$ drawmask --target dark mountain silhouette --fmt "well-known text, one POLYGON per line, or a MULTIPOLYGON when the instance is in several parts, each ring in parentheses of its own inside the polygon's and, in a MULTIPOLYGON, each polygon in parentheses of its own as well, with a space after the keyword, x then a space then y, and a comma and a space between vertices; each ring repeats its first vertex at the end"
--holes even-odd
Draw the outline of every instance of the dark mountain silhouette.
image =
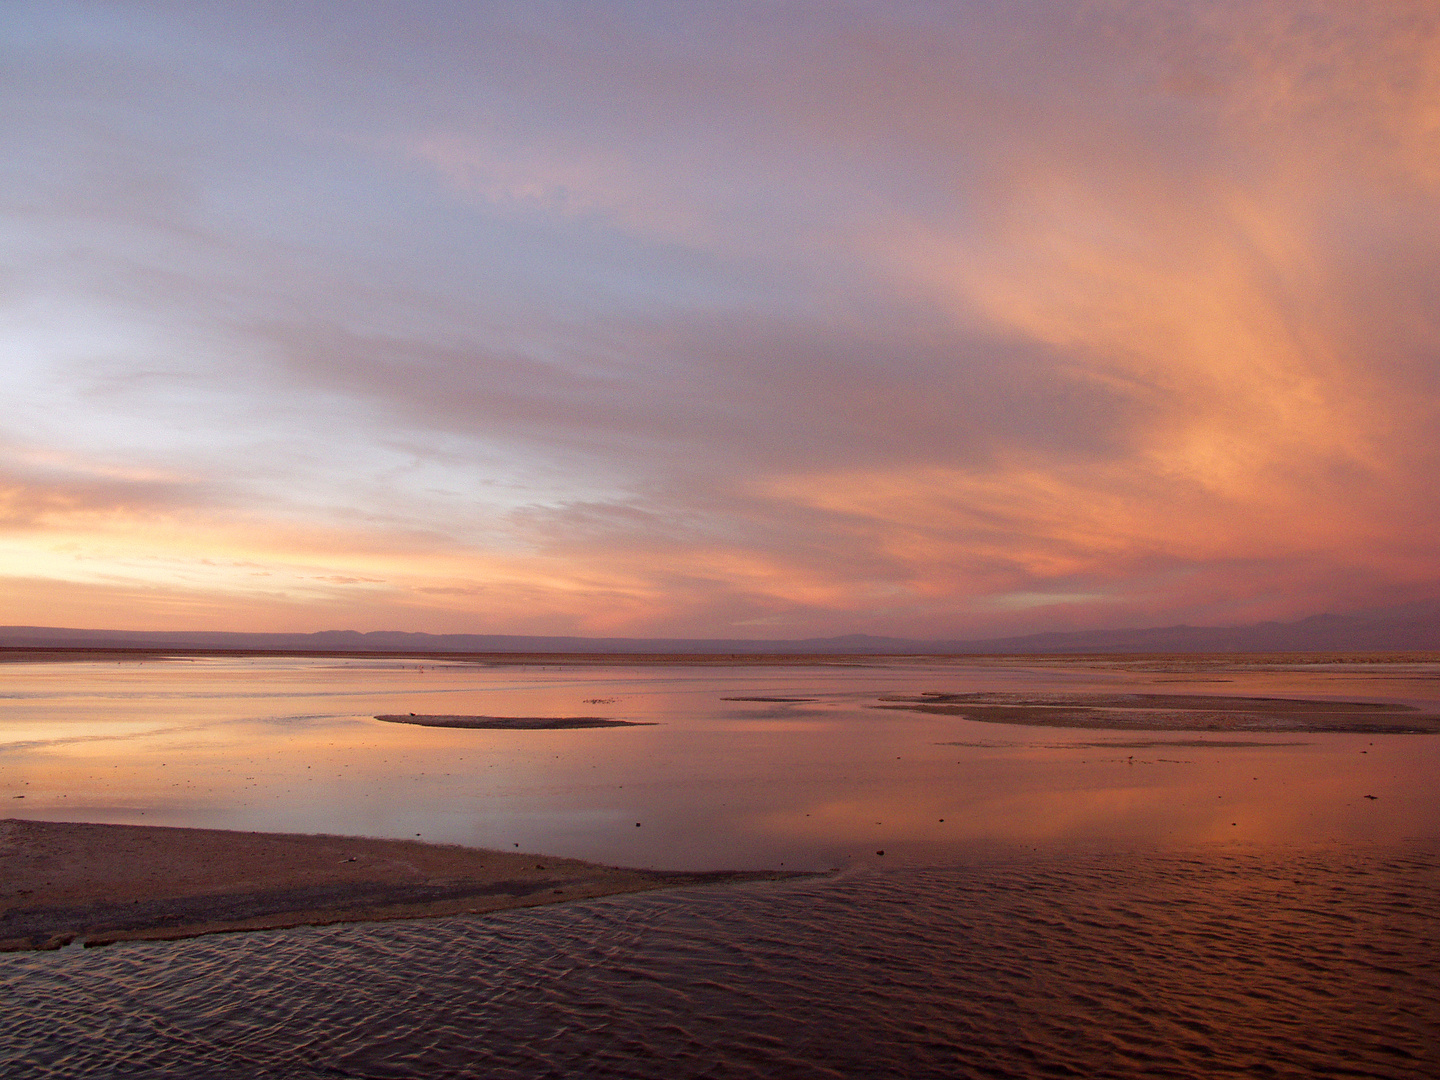
POLYGON ((120 631, 18 626, 0 627, 0 648, 180 649, 184 650, 415 653, 455 653, 826 654, 958 654, 1297 652, 1440 650, 1440 602, 1428 601, 1339 615, 1322 614, 1295 621, 1216 627, 1177 626, 1045 633, 978 640, 922 640, 854 634, 832 637, 784 640, 729 639, 591 638, 568 636, 430 634, 393 631, 325 631, 314 633, 251 633, 200 631, 120 631))

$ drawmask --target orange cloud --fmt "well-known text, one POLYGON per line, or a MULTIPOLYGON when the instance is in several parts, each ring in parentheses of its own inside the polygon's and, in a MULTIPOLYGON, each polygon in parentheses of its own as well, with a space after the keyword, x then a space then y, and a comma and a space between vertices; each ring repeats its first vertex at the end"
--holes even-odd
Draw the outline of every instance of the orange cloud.
POLYGON ((30 64, 26 98, 0 122, 13 154, 0 221, 16 254, 1 321, 9 396, 0 417, 0 553, 8 621, 246 629, 386 628, 504 632, 726 635, 743 626, 782 636, 859 630, 939 637, 1090 624, 1290 617, 1440 593, 1440 319, 1440 12, 1429 2, 997 3, 690 9, 670 20, 579 11, 563 26, 526 8, 466 7, 396 25, 368 10, 328 27, 270 8, 174 31, 175 12, 150 12, 158 52, 141 65, 105 12, 91 11, 36 60, 24 35, 0 35, 0 61, 30 64), (256 58, 254 80, 237 86, 215 53, 256 58))

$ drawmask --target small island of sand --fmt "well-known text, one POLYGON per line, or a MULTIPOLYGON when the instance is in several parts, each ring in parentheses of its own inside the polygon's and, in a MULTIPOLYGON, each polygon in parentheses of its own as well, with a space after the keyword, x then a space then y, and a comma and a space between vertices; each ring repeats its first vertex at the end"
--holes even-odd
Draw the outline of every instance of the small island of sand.
POLYGON ((799 875, 782 872, 683 873, 617 868, 568 859, 399 840, 0 819, 0 951, 58 948, 73 942, 93 946, 128 940, 168 940, 219 932, 493 912, 503 909, 686 885, 781 879, 799 875))
POLYGON ((901 710, 952 716, 989 723, 1105 730, 1402 734, 1440 734, 1440 716, 1420 714, 1415 708, 1401 704, 1234 696, 1133 693, 1065 693, 1037 694, 984 692, 966 693, 929 692, 916 695, 892 695, 871 708, 901 710))
POLYGON ((386 722, 434 727, 500 730, 551 730, 641 726, 655 726, 654 723, 628 721, 588 716, 562 717, 505 717, 478 715, 430 715, 410 713, 375 715, 375 719, 386 722))

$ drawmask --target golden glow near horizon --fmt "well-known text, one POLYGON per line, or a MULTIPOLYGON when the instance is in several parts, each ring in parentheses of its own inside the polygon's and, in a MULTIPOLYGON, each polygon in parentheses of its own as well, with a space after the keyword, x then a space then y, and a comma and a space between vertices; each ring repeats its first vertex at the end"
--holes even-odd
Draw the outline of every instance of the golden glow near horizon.
POLYGON ((323 629, 781 637, 852 632, 959 637, 1154 621, 1235 622, 1440 597, 1440 12, 1431 2, 1001 3, 747 8, 744 17, 682 5, 373 8, 330 21, 202 3, 177 9, 17 2, 0 14, 0 50, 15 106, 5 117, 4 290, 0 295, 0 624, 267 630, 323 629))

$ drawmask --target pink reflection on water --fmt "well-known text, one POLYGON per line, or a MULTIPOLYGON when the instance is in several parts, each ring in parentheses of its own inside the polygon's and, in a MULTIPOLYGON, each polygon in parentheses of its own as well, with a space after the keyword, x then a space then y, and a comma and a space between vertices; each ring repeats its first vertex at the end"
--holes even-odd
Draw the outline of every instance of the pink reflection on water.
POLYGON ((5 665, 0 674, 0 795, 10 816, 409 837, 672 868, 825 867, 859 859, 932 859, 970 844, 1167 844, 1392 840, 1440 835, 1440 808, 1430 794, 1440 760, 1440 737, 1105 732, 1011 726, 868 708, 882 694, 938 690, 1123 690, 1400 701, 1434 708, 1440 699, 1437 665, 1165 667, 1088 662, 880 660, 865 666, 733 667, 658 665, 502 667, 367 660, 219 659, 170 663, 5 665), (659 722, 655 727, 529 732, 433 729, 375 722, 377 712, 603 716, 659 722), (812 702, 735 702, 735 696, 812 697, 812 702))

